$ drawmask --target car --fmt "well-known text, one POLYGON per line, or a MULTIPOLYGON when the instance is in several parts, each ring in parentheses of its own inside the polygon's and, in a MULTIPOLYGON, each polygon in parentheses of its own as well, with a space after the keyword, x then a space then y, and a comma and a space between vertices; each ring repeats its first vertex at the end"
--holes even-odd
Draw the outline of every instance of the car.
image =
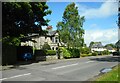
POLYGON ((115 56, 120 56, 120 52, 118 51, 116 51, 112 53, 114 57, 115 56))
POLYGON ((24 53, 22 56, 23 59, 27 61, 30 60, 32 60, 33 55, 31 54, 33 53, 24 53))

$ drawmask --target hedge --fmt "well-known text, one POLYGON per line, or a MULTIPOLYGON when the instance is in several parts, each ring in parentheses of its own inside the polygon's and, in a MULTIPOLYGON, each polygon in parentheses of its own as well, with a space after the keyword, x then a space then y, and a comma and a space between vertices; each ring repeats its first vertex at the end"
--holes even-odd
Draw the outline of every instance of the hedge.
POLYGON ((92 55, 93 56, 97 56, 99 54, 97 52, 93 52, 92 55))
POLYGON ((56 55, 56 51, 54 50, 47 50, 46 53, 48 55, 56 55))

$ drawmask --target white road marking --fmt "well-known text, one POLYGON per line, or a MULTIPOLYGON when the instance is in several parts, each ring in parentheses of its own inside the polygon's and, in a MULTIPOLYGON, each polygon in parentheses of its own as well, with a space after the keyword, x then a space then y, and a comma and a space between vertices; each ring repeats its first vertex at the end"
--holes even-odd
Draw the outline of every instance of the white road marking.
POLYGON ((26 73, 28 74, 23 74, 10 77, 6 78, 4 78, 0 79, 1 82, 3 80, 15 78, 23 76, 30 75, 32 73, 26 73))
POLYGON ((84 63, 90 63, 95 61, 88 61, 84 63))
POLYGON ((74 63, 76 64, 67 65, 58 67, 52 68, 53 69, 58 69, 71 66, 78 65, 78 63, 74 63))

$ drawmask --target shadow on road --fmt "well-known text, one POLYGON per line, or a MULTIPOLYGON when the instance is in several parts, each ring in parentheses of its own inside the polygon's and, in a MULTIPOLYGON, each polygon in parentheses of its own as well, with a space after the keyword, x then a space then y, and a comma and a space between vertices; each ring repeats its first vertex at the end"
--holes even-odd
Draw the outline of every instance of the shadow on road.
POLYGON ((108 57, 96 58, 90 58, 90 60, 102 61, 103 63, 103 61, 108 62, 120 62, 120 56, 108 56, 108 57))

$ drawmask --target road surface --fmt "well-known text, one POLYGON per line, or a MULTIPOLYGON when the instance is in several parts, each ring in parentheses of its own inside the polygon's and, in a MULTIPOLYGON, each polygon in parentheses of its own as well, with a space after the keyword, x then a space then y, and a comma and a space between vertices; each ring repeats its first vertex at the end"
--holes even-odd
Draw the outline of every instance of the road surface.
POLYGON ((91 78, 92 78, 100 73, 100 70, 104 68, 109 68, 114 66, 118 64, 118 60, 119 60, 116 56, 112 56, 111 55, 107 56, 103 56, 91 57, 80 58, 64 60, 52 61, 46 62, 42 62, 26 65, 22 65, 16 68, 8 70, 1 71, 2 73, 2 79, 1 77, 0 81, 86 81, 91 78))

